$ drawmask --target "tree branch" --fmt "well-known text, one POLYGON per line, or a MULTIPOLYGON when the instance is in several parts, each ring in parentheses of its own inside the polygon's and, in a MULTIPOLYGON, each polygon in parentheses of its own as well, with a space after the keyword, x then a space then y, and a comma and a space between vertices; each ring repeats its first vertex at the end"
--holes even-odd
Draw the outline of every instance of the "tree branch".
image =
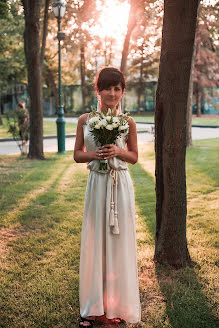
POLYGON ((48 30, 48 12, 50 1, 51 0, 46 0, 45 4, 44 13, 43 30, 42 43, 41 48, 41 52, 40 59, 41 67, 42 67, 44 59, 45 53, 46 41, 48 30))

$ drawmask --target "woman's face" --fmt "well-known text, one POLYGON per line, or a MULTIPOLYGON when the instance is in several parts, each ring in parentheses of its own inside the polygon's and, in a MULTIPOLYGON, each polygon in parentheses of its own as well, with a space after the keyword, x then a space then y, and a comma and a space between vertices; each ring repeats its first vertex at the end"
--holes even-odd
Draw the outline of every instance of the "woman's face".
POLYGON ((107 108, 115 109, 116 105, 119 104, 120 101, 123 95, 123 91, 122 88, 121 83, 120 83, 115 86, 111 86, 106 89, 99 91, 99 93, 101 100, 101 109, 109 109, 107 108))

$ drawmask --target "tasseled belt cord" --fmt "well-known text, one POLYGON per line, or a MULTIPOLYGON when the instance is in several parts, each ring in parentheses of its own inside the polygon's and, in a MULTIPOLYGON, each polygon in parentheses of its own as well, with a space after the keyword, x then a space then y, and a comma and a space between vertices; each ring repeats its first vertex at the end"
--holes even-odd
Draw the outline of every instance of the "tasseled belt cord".
POLYGON ((110 176, 112 177, 111 192, 110 212, 110 214, 109 223, 112 228, 112 233, 115 234, 119 234, 118 216, 117 197, 118 178, 117 174, 117 170, 111 169, 110 172, 110 176), (114 195, 114 184, 115 186, 115 198, 114 195))

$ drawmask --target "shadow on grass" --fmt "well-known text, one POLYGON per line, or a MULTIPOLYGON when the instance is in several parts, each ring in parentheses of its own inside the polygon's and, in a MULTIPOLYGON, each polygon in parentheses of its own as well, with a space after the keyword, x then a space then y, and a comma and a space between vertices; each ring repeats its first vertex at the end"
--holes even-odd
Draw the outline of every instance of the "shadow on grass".
MULTIPOLYGON (((152 326, 158 328, 168 327, 179 328, 217 328, 216 319, 212 313, 213 307, 209 302, 203 291, 203 287, 199 280, 198 273, 199 268, 197 264, 194 263, 190 266, 177 270, 167 265, 162 265, 155 262, 155 272, 157 280, 159 284, 163 299, 166 305, 165 313, 162 312, 158 321, 154 322, 154 319, 150 320, 153 322, 152 326)), ((155 228, 155 206, 156 202, 155 195, 155 187, 153 178, 143 169, 139 163, 134 166, 129 167, 134 183, 136 194, 136 204, 140 210, 140 214, 143 218, 148 230, 151 235, 151 240, 154 240, 155 228)), ((145 293, 142 288, 141 294, 145 293)), ((151 313, 152 317, 157 315, 151 313)), ((155 297, 155 302, 157 301, 155 297)))
POLYGON ((198 272, 201 268, 196 264, 194 263, 190 266, 175 271, 172 267, 155 263, 156 270, 156 274, 162 294, 166 297, 166 315, 163 319, 164 327, 167 322, 171 323, 171 326, 175 328, 214 328, 218 327, 217 323, 217 319, 212 312, 213 308, 203 291, 204 286, 199 282, 198 272))
MULTIPOLYGON (((48 188, 32 200, 17 219, 25 227, 32 229, 28 235, 22 237, 11 243, 10 259, 16 259, 16 263, 13 270, 11 268, 4 278, 0 278, 0 289, 4 286, 4 298, 8 300, 4 305, 4 309, 0 308, 0 314, 2 327, 42 327, 46 328, 55 327, 76 327, 78 320, 79 299, 78 295, 79 285, 80 234, 81 229, 83 206, 83 199, 86 185, 87 175, 74 172, 72 176, 72 182, 63 187, 62 183, 68 168, 72 163, 62 164, 62 170, 57 173, 53 170, 53 175, 58 174, 48 188), (19 312, 19 316, 15 315, 19 312)), ((0 292, 0 303, 1 305, 2 296, 0 292)))
POLYGON ((61 193, 58 188, 58 186, 67 169, 68 169, 71 163, 66 163, 68 164, 63 165, 62 169, 58 174, 55 170, 51 173, 56 176, 55 180, 42 192, 29 202, 25 209, 17 219, 23 226, 28 226, 33 224, 40 226, 45 226, 49 225, 51 228, 55 222, 60 222, 64 219, 65 211, 65 206, 61 206, 62 201, 60 197, 61 193))
POLYGON ((155 208, 156 204, 155 193, 155 189, 154 180, 152 176, 145 171, 139 163, 133 165, 129 165, 129 169, 134 182, 136 203, 140 211, 140 215, 143 217, 149 231, 152 237, 155 235, 156 226, 155 215, 155 208))
POLYGON ((203 174, 204 174, 212 180, 212 187, 218 187, 219 185, 219 166, 215 164, 219 162, 219 149, 218 145, 217 148, 215 144, 212 140, 212 145, 209 145, 209 141, 206 146, 207 147, 204 147, 204 143, 198 144, 196 148, 189 148, 187 149, 186 158, 186 164, 189 168, 190 165, 196 169, 198 171, 203 174), (202 147, 200 146, 199 148, 199 145, 203 145, 202 147))
POLYGON ((52 176, 53 172, 53 168, 56 162, 60 158, 54 157, 45 161, 34 161, 32 162, 28 159, 22 159, 18 157, 15 162, 15 164, 12 168, 12 172, 0 174, 0 215, 9 211, 21 201, 31 192, 35 189, 40 187, 52 176))

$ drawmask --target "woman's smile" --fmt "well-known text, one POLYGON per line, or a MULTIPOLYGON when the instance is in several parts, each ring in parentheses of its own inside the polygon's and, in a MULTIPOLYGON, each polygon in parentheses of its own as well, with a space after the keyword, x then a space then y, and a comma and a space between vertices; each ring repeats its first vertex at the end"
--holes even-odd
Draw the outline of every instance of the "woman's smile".
POLYGON ((102 109, 106 109, 109 107, 112 109, 114 109, 119 103, 123 95, 123 91, 122 88, 121 83, 118 84, 114 86, 111 86, 99 92, 99 93, 101 100, 101 107, 102 109))

